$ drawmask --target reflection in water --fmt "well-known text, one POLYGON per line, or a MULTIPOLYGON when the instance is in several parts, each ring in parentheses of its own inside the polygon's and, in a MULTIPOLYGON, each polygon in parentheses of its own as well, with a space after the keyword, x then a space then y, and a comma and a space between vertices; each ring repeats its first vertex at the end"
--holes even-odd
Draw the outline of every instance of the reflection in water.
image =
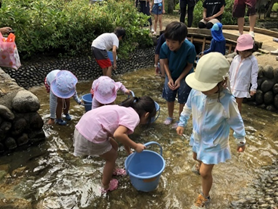
MULTIPOLYGON (((178 136, 175 131, 163 125, 163 121, 167 115, 167 109, 164 101, 161 97, 163 82, 161 78, 154 76, 153 69, 146 69, 118 76, 114 80, 120 81, 129 89, 133 90, 136 96, 149 95, 160 104, 161 110, 160 116, 156 122, 146 129, 139 126, 131 137, 134 141, 144 143, 155 140, 163 146, 163 156, 166 162, 166 167, 160 179, 159 186, 155 191, 148 193, 138 192, 132 186, 128 177, 117 177, 120 188, 102 197, 100 193, 100 182, 104 161, 97 157, 78 158, 73 156, 72 140, 74 127, 84 112, 84 107, 78 105, 72 100, 70 112, 73 120, 66 126, 49 126, 45 125, 44 129, 48 139, 39 145, 33 146, 24 151, 18 151, 6 157, 0 157, 0 171, 5 165, 10 164, 7 170, 11 173, 19 167, 27 168, 12 190, 7 193, 7 184, 1 185, 5 195, 15 195, 31 200, 34 208, 153 208, 189 208, 201 189, 201 178, 190 171, 193 165, 192 153, 188 143, 192 128, 191 120, 182 137, 178 136)), ((251 106, 243 105, 243 116, 248 137, 246 152, 242 154, 236 153, 236 145, 232 133, 230 142, 232 154, 232 159, 226 163, 217 165, 213 170, 214 182, 211 192, 212 201, 210 208, 219 209, 227 208, 229 204, 242 189, 256 178, 261 166, 272 164, 277 158, 277 145, 275 132, 277 125, 277 115, 251 106)), ((46 123, 49 116, 49 98, 43 86, 31 89, 38 97, 41 103, 40 113, 46 123)), ((77 91, 80 96, 89 92, 91 82, 77 83, 77 91)), ((117 162, 118 166, 123 167, 126 156, 125 149, 121 145, 117 162)), ((127 97, 119 93, 116 103, 118 103, 127 97)), ((149 148, 159 152, 159 150, 155 145, 149 148)))

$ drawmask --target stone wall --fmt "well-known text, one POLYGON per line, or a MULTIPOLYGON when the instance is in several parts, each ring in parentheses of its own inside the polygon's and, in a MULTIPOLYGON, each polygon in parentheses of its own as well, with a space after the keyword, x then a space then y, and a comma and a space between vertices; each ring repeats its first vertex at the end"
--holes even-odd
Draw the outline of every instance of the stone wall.
POLYGON ((42 129, 43 121, 41 117, 37 112, 40 108, 40 104, 38 99, 35 95, 21 87, 18 86, 14 79, 13 79, 0 68, 0 154, 6 153, 24 145, 28 145, 45 139, 45 135, 42 129))

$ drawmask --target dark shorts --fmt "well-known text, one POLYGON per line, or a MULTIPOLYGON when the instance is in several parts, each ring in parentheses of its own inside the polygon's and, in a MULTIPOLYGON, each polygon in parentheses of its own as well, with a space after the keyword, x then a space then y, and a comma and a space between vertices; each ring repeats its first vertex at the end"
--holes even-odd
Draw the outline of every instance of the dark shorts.
POLYGON ((189 95, 190 91, 191 91, 191 87, 190 87, 186 84, 185 79, 182 79, 180 83, 180 87, 174 91, 170 89, 168 85, 168 81, 169 81, 167 76, 166 75, 162 96, 167 102, 174 102, 177 94, 178 94, 178 103, 183 104, 185 104, 189 95))
POLYGON ((155 3, 157 4, 154 4, 152 9, 151 12, 152 14, 157 15, 161 15, 163 12, 163 7, 162 2, 161 4, 160 2, 161 6, 159 6, 159 3, 155 3))
POLYGON ((240 18, 245 16, 245 11, 246 7, 248 8, 247 13, 248 16, 252 16, 256 14, 256 10, 255 8, 256 4, 256 0, 235 0, 234 2, 233 13, 233 17, 240 18))
POLYGON ((94 47, 90 48, 92 49, 92 54, 96 61, 99 66, 103 69, 103 68, 107 68, 111 66, 112 66, 112 64, 108 56, 108 54, 106 50, 102 50, 94 47))

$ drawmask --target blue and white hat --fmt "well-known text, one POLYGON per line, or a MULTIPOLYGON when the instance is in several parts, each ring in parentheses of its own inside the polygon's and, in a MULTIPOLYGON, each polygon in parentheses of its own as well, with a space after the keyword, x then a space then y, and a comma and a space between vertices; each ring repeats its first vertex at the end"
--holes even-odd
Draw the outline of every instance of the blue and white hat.
POLYGON ((60 98, 65 98, 63 99, 69 98, 73 96, 76 90, 76 88, 75 87, 78 81, 78 80, 74 74, 69 71, 65 70, 62 70, 57 73, 56 77, 52 82, 50 86, 53 93, 55 95, 60 98))

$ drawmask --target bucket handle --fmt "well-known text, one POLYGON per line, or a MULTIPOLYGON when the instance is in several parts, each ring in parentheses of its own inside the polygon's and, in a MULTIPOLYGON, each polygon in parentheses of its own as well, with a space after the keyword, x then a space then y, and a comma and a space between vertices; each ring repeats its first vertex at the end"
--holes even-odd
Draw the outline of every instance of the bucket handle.
MULTIPOLYGON (((135 97, 135 93, 131 90, 130 90, 132 98, 133 97, 135 97)), ((130 96, 131 95, 128 95, 128 99, 130 96)))
POLYGON ((146 147, 151 145, 154 144, 158 145, 160 148, 160 154, 162 157, 162 149, 161 145, 157 142, 153 141, 149 141, 151 142, 148 142, 144 144, 146 147))
MULTIPOLYGON (((144 144, 145 147, 149 146, 153 144, 157 144, 160 148, 160 154, 162 157, 162 149, 161 145, 157 142, 153 141, 149 142, 148 142, 144 144)), ((126 171, 128 175, 129 167, 130 163, 135 155, 139 153, 135 152, 131 157, 126 167, 126 171)))

